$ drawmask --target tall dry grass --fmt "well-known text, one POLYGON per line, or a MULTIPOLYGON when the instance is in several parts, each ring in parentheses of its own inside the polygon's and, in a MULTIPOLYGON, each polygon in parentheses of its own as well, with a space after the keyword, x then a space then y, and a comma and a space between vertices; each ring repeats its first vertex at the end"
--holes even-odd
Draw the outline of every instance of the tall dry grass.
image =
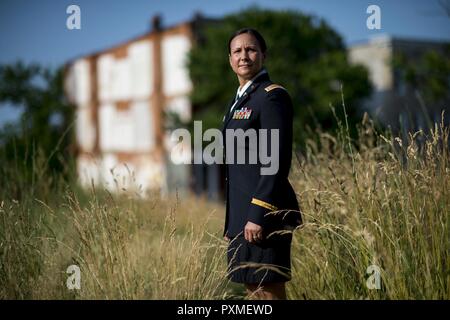
MULTIPOLYGON (((448 152, 448 129, 438 125, 429 132, 420 132, 410 136, 409 142, 376 131, 372 122, 366 117, 360 127, 359 141, 350 141, 347 124, 340 125, 341 131, 335 136, 321 132, 307 143, 308 149, 304 159, 294 160, 291 179, 301 204, 305 223, 294 235, 292 250, 293 280, 288 283, 288 297, 292 299, 450 299, 449 250, 450 174, 448 152), (377 290, 367 288, 367 267, 375 264, 381 272, 381 288, 377 290)), ((231 284, 226 280, 225 243, 221 236, 224 210, 223 206, 192 197, 161 199, 155 196, 142 200, 130 194, 112 195, 108 192, 94 189, 85 191, 59 180, 46 171, 46 161, 37 153, 33 181, 21 176, 20 165, 2 165, 0 169, 0 298, 19 299, 218 299, 243 298, 242 288, 231 284), (66 287, 67 267, 74 264, 81 268, 81 290, 70 290, 66 287)))
POLYGON ((233 293, 227 285, 224 256, 225 242, 213 234, 220 226, 217 205, 193 199, 184 199, 182 209, 178 200, 165 200, 157 199, 141 200, 123 195, 118 197, 107 193, 90 195, 88 201, 82 203, 75 193, 67 190, 58 203, 52 206, 38 199, 24 207, 20 201, 3 200, 0 208, 1 220, 1 276, 0 298, 64 299, 192 299, 233 298, 233 293), (69 276, 65 270, 71 265, 78 265, 81 271, 81 290, 68 290, 66 283, 69 276))
POLYGON ((376 131, 373 123, 366 115, 359 129, 358 149, 350 141, 346 125, 341 125, 340 134, 335 137, 320 132, 318 140, 309 140, 306 160, 295 166, 291 179, 301 201, 306 222, 301 230, 296 232, 293 245, 293 257, 294 279, 288 286, 290 298, 298 299, 450 299, 449 225, 450 203, 449 128, 438 124, 428 132, 415 132, 405 141, 397 137, 387 137, 376 131), (381 285, 379 289, 370 289, 367 283, 374 270, 368 269, 372 264, 380 270, 381 285))

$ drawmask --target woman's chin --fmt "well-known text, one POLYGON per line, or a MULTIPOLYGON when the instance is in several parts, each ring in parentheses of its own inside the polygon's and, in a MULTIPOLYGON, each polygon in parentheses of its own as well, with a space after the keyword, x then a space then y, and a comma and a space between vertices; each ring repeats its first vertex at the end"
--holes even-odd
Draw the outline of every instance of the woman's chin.
POLYGON ((256 73, 251 70, 247 70, 239 73, 239 77, 243 79, 248 80, 252 79, 256 73))

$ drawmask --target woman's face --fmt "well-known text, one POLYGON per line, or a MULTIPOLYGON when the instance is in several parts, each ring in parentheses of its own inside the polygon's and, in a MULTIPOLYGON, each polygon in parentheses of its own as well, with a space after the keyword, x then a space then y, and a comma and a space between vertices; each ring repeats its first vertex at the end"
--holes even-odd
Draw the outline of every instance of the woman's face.
POLYGON ((252 35, 248 33, 237 35, 230 43, 230 50, 229 61, 232 68, 239 78, 245 80, 250 80, 261 70, 265 58, 265 54, 262 51, 256 38, 252 35))

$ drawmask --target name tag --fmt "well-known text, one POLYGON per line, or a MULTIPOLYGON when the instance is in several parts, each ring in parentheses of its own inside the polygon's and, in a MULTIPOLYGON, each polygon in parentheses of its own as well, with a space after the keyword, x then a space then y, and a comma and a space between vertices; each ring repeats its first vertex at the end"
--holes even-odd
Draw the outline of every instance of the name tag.
POLYGON ((232 119, 239 120, 246 120, 250 118, 252 111, 251 109, 243 108, 234 111, 232 119))

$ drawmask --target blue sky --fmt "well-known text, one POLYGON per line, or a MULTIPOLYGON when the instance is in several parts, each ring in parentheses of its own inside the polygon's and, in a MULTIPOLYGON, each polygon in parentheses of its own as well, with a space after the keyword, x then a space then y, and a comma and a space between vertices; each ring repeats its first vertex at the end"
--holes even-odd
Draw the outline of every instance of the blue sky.
MULTIPOLYGON (((164 25, 170 25, 191 19, 195 12, 199 11, 207 16, 218 17, 241 10, 255 4, 263 8, 296 10, 322 17, 343 36, 346 43, 350 45, 356 42, 366 40, 375 35, 382 34, 412 38, 444 40, 450 41, 450 19, 440 5, 438 0, 370 0, 261 0, 257 1, 217 0, 186 0, 182 1, 168 0, 135 0, 131 1, 117 0, 41 0, 37 1, 23 0, 0 0, 0 64, 11 63, 19 59, 27 63, 36 62, 46 66, 56 67, 75 57, 101 50, 146 32, 150 29, 151 16, 158 13, 162 15, 164 25), (81 9, 81 30, 67 30, 66 25, 67 14, 65 9, 71 4, 77 4, 81 9), (381 8, 381 30, 370 30, 366 28, 367 6, 375 4, 381 8)), ((17 112, 13 112, 10 107, 0 107, 0 125, 17 117, 17 112)))

